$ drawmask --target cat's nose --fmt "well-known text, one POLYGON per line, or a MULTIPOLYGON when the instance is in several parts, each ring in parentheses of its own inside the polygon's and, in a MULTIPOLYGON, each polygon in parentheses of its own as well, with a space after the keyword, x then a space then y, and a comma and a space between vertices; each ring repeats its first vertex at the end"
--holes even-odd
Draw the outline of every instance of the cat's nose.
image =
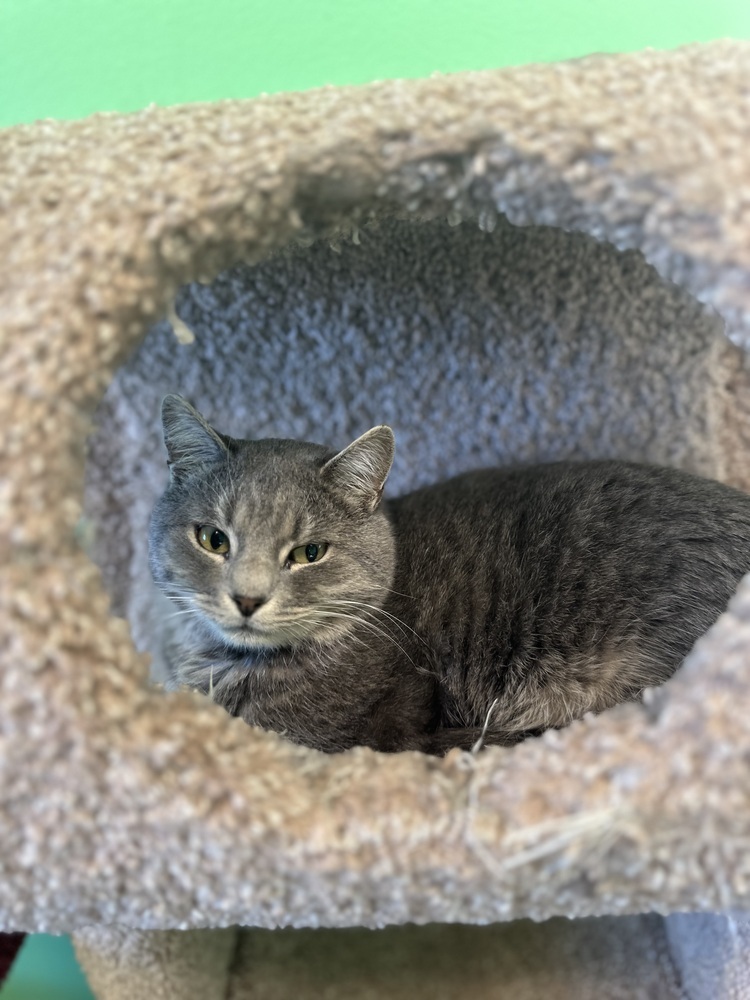
POLYGON ((250 617, 265 601, 265 597, 257 597, 238 595, 233 595, 233 599, 243 616, 250 617))

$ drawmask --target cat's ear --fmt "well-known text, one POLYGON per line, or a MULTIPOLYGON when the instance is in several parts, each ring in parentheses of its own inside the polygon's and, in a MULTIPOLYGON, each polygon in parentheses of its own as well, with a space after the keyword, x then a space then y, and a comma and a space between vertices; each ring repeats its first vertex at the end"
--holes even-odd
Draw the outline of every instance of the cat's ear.
POLYGON ((342 492, 345 498, 358 507, 373 512, 380 502, 385 482, 393 461, 395 450, 395 437, 390 427, 382 424, 368 431, 331 459, 323 467, 320 475, 342 492))
POLYGON ((181 395, 169 394, 163 399, 161 411, 165 445, 167 450, 170 473, 174 477, 190 473, 200 467, 223 460, 227 453, 227 446, 220 436, 190 404, 181 395))

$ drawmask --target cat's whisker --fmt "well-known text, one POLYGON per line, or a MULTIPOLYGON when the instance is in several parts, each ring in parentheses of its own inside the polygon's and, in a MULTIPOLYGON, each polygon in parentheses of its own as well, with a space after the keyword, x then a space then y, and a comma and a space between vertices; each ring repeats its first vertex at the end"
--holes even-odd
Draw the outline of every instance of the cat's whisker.
MULTIPOLYGON (((324 628, 326 624, 320 616, 326 615, 326 612, 315 609, 305 609, 293 617, 279 618, 275 619, 276 624, 292 625, 297 624, 309 624, 315 627, 324 628)), ((315 636, 308 633, 304 629, 299 637, 303 639, 311 638, 315 640, 315 636)), ((366 645, 362 640, 350 633, 347 638, 357 642, 362 645, 366 645)), ((351 621, 359 621, 355 617, 351 617, 351 621)), ((337 619, 344 616, 336 614, 337 619)), ((330 613, 326 616, 330 617, 330 613)))
POLYGON ((395 595, 404 597, 413 600, 418 599, 413 595, 409 595, 385 586, 379 585, 372 582, 368 582, 368 587, 375 589, 382 590, 395 595))
POLYGON ((169 600, 171 604, 179 609, 195 610, 198 604, 194 597, 178 597, 170 596, 169 600))
MULTIPOLYGON (((326 628, 326 623, 322 620, 322 616, 331 617, 331 613, 317 612, 321 617, 316 617, 315 613, 303 620, 319 628, 326 628)), ((367 644, 364 640, 350 632, 346 635, 346 641, 352 641, 367 648, 367 644)), ((321 640, 316 640, 323 648, 327 644, 321 640)), ((338 618, 342 616, 334 615, 338 618)), ((312 638, 315 639, 314 635, 312 638)))
POLYGON ((310 609, 299 609, 296 613, 294 612, 284 617, 278 616, 274 618, 274 624, 298 622, 306 619, 310 609))
POLYGON ((337 604, 348 605, 368 609, 372 612, 379 613, 383 615, 400 627, 407 629, 410 632, 425 645, 428 645, 424 638, 417 633, 413 628, 384 608, 356 601, 336 600, 329 602, 329 604, 337 604))
POLYGON ((195 595, 189 592, 179 593, 166 591, 165 594, 172 603, 177 604, 192 604, 195 599, 195 595))
POLYGON ((366 628, 370 628, 370 631, 392 642, 403 654, 416 669, 416 665, 411 657, 408 653, 392 634, 381 628, 367 618, 354 615, 345 611, 328 610, 316 610, 316 613, 332 617, 337 617, 354 622, 366 628))

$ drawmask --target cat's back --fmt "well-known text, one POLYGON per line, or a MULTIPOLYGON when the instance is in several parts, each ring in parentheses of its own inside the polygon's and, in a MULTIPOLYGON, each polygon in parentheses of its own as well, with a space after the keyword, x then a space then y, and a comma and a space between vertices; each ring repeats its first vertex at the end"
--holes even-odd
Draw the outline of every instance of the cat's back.
POLYGON ((515 525, 516 532, 526 536, 537 527, 554 526, 556 535, 566 530, 629 527, 628 537, 636 529, 635 539, 653 540, 656 523, 668 528, 670 534, 681 535, 686 527, 700 525, 704 532, 719 537, 746 537, 750 532, 750 495, 713 480, 703 478, 676 469, 619 461, 566 462, 473 471, 388 501, 387 511, 398 533, 419 532, 449 527, 460 534, 460 541, 481 544, 486 535, 476 530, 480 526, 494 535, 503 534, 502 525, 515 525))
POLYGON ((397 573, 389 608, 422 638, 422 654, 440 681, 443 726, 481 726, 490 705, 495 704, 493 723, 501 732, 537 731, 638 696, 641 689, 667 680, 697 639, 719 616, 744 573, 750 571, 750 497, 723 485, 670 469, 604 461, 473 472, 394 500, 388 506, 397 545, 397 573))
POLYGON ((422 592, 442 621, 476 621, 502 611, 539 624, 544 617, 555 626, 579 629, 582 620, 595 618, 611 628, 636 614, 655 620, 658 606, 675 611, 701 604, 701 624, 707 627, 725 605, 741 576, 750 570, 750 496, 722 484, 673 469, 615 461, 572 462, 472 472, 388 502, 388 510, 397 540, 398 587, 422 592))

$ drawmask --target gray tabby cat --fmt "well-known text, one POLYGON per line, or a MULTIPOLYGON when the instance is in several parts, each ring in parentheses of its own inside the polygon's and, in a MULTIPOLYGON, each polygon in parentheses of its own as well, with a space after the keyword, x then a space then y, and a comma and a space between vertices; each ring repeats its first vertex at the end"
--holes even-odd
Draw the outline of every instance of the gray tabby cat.
POLYGON ((394 454, 394 437, 388 426, 375 427, 337 454, 320 445, 284 440, 234 440, 215 431, 184 399, 172 394, 164 400, 162 414, 171 480, 151 517, 150 558, 154 580, 180 611, 166 622, 164 650, 173 686, 188 685, 209 694, 235 716, 329 753, 362 744, 381 751, 418 750, 433 753, 474 746, 486 724, 484 744, 507 744, 627 700, 670 677, 695 641, 718 617, 750 563, 750 495, 676 470, 611 461, 569 463, 473 472, 393 500, 380 500, 394 454))

